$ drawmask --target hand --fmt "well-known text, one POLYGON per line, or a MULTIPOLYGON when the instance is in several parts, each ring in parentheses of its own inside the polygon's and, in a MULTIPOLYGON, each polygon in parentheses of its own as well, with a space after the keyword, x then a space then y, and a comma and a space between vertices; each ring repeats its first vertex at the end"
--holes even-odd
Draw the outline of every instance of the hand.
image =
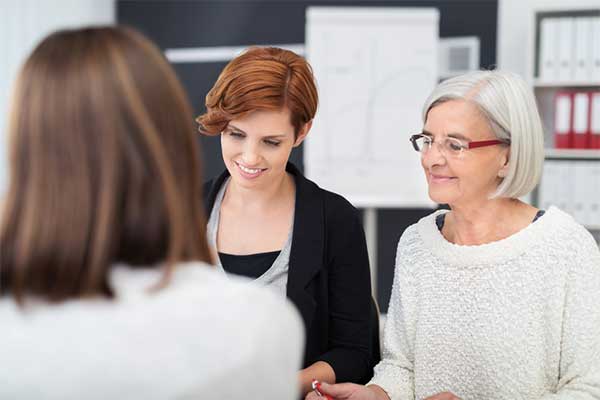
POLYGON ((429 397, 424 400, 461 400, 459 397, 450 392, 442 392, 435 395, 429 397))
MULTIPOLYGON (((334 384, 333 385, 322 382, 320 388, 321 394, 330 396, 334 400, 379 400, 379 398, 375 392, 366 386, 349 383, 334 384)), ((306 395, 305 400, 324 400, 324 397, 319 397, 313 390, 306 395)))

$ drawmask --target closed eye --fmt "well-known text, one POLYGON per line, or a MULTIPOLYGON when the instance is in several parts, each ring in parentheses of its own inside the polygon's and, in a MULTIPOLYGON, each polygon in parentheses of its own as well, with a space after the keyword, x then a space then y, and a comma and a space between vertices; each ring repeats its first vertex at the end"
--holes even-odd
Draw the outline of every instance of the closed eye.
POLYGON ((230 131, 229 130, 228 135, 234 138, 236 138, 240 139, 245 137, 245 135, 243 133, 235 131, 230 131))
POLYGON ((279 141, 268 139, 267 139, 263 141, 268 145, 273 146, 279 146, 281 142, 279 141))

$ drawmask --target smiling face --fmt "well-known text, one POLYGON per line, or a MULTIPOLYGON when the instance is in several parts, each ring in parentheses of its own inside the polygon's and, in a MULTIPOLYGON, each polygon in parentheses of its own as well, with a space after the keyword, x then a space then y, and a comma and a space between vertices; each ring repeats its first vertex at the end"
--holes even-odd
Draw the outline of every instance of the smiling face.
POLYGON ((447 137, 459 138, 465 145, 472 141, 491 140, 496 139, 487 121, 473 104, 460 100, 452 100, 440 104, 432 108, 428 113, 423 132, 432 136, 434 144, 429 150, 421 154, 421 161, 428 183, 430 199, 441 204, 458 205, 487 199, 497 187, 501 179, 508 169, 508 147, 503 145, 497 145, 464 150, 459 157, 441 152, 438 145, 447 137))
POLYGON ((222 156, 234 184, 249 188, 266 188, 279 183, 285 174, 285 170, 292 148, 298 146, 307 134, 310 124, 303 127, 296 138, 290 117, 290 111, 286 108, 278 111, 262 110, 254 111, 243 117, 231 120, 224 130, 221 136, 222 156))

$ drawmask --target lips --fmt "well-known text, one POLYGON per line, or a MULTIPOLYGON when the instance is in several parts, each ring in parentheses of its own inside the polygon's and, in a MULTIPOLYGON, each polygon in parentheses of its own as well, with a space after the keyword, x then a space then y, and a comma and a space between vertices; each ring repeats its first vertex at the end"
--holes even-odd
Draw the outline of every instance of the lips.
POLYGON ((256 178, 262 174, 266 169, 267 168, 251 168, 243 165, 237 162, 234 162, 238 168, 238 170, 242 176, 248 179, 252 179, 256 178))
POLYGON ((429 173, 430 182, 435 183, 445 183, 450 182, 456 179, 456 177, 449 176, 437 174, 429 173))

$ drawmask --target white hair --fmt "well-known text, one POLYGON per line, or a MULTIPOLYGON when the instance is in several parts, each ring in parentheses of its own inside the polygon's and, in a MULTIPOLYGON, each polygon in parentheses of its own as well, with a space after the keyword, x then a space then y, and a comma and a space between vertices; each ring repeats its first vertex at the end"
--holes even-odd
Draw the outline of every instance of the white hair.
POLYGON ((493 70, 495 71, 478 71, 469 73, 443 81, 434 90, 426 101, 422 113, 423 122, 425 123, 428 113, 433 107, 450 100, 463 100, 474 104, 488 121, 496 138, 510 141, 509 166, 508 172, 490 198, 502 197, 515 198, 521 197, 532 191, 539 182, 542 172, 544 157, 544 137, 542 125, 534 97, 531 90, 520 76, 510 72, 493 70))

